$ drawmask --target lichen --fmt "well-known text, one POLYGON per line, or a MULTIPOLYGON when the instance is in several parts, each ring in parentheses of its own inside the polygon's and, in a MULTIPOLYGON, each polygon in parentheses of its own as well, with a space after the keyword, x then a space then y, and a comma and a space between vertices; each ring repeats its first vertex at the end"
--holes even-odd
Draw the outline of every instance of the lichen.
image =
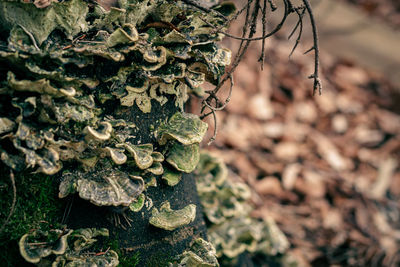
POLYGON ((160 211, 156 208, 152 208, 152 214, 150 218, 149 223, 154 226, 159 228, 171 231, 188 224, 194 221, 196 214, 196 207, 193 203, 188 205, 182 209, 176 210, 172 210, 170 207, 170 203, 167 201, 160 206, 160 211))

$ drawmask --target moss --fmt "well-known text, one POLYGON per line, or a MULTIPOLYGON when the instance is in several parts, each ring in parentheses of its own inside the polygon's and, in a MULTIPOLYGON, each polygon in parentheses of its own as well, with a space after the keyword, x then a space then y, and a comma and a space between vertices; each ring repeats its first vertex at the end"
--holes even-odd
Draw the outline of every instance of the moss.
MULTIPOLYGON (((54 177, 42 174, 33 174, 25 173, 23 174, 15 174, 15 178, 17 193, 17 199, 14 213, 11 217, 9 222, 0 236, 0 249, 8 252, 0 254, 0 262, 2 262, 2 266, 26 266, 26 262, 21 257, 18 250, 18 241, 23 234, 36 227, 40 221, 45 221, 54 225, 60 222, 62 218, 63 204, 57 197, 58 191, 54 177)), ((9 212, 12 199, 12 189, 5 171, 1 171, 0 180, 1 184, 6 186, 0 188, 0 208, 1 224, 5 220, 9 212)))
POLYGON ((117 235, 112 239, 110 238, 101 242, 96 243, 93 248, 94 251, 106 248, 108 249, 108 248, 117 252, 119 259, 119 266, 122 267, 133 267, 138 266, 138 265, 140 261, 140 255, 139 251, 138 251, 133 254, 134 255, 130 254, 129 255, 122 250, 120 249, 119 240, 119 236, 117 235))
POLYGON ((138 265, 140 260, 140 254, 141 253, 137 252, 132 256, 123 256, 119 254, 120 258, 120 266, 123 267, 134 267, 138 265))

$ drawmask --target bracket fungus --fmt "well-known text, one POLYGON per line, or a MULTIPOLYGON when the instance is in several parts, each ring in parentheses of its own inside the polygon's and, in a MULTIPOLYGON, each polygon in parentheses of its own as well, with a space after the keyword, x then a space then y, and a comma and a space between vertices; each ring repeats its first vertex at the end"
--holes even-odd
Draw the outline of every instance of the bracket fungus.
POLYGON ((113 47, 122 44, 132 43, 136 42, 139 38, 139 35, 134 25, 127 23, 129 24, 125 24, 121 27, 116 29, 108 38, 106 42, 109 47, 113 47))
POLYGON ((228 170, 222 160, 207 152, 202 152, 200 162, 195 172, 198 191, 205 215, 211 224, 208 230, 209 241, 215 246, 218 258, 224 256, 228 259, 232 260, 236 258, 244 252, 269 256, 274 256, 283 254, 289 247, 289 243, 286 237, 280 230, 272 218, 266 218, 260 221, 249 216, 253 208, 248 202, 250 198, 250 190, 244 183, 230 179, 228 170))
POLYGON ((60 192, 59 197, 65 197, 71 193, 78 192, 80 197, 98 206, 128 206, 145 190, 144 182, 141 176, 131 176, 123 172, 114 170, 105 170, 102 170, 85 173, 77 171, 73 172, 67 172, 63 174, 62 181, 59 188, 60 192))
POLYGON ((249 215, 251 208, 247 201, 250 198, 251 194, 250 190, 246 184, 239 182, 232 182, 228 177, 228 171, 226 165, 218 158, 207 152, 201 152, 200 162, 195 171, 197 184, 197 188, 204 212, 206 216, 212 223, 219 224, 230 218, 249 215))
POLYGON ((106 250, 105 252, 95 253, 90 254, 86 255, 82 253, 81 255, 69 254, 62 257, 60 256, 56 258, 52 265, 52 267, 92 267, 115 267, 119 266, 118 254, 112 250, 106 250))
POLYGON ((196 214, 196 207, 193 203, 188 205, 182 209, 178 210, 172 210, 170 207, 170 203, 167 201, 160 206, 160 211, 156 208, 152 208, 152 214, 150 218, 149 223, 154 226, 159 228, 171 231, 188 224, 194 221, 196 214))
POLYGON ((177 257, 179 259, 175 263, 171 263, 170 266, 173 267, 187 266, 194 267, 218 267, 220 266, 217 259, 216 255, 216 251, 212 244, 208 242, 201 238, 199 238, 194 241, 189 250, 185 251, 177 257))
POLYGON ((106 149, 114 163, 118 165, 122 165, 122 164, 126 163, 127 159, 127 157, 123 152, 125 151, 121 150, 123 151, 117 149, 109 148, 111 147, 106 147, 106 149))
POLYGON ((146 198, 147 197, 143 194, 141 194, 136 200, 129 205, 129 209, 134 212, 138 212, 139 211, 143 208, 146 198))
POLYGON ((199 117, 193 114, 183 113, 177 112, 169 119, 168 123, 163 124, 158 128, 157 133, 159 143, 162 145, 166 144, 168 140, 175 140, 179 142, 184 145, 189 145, 201 142, 207 130, 208 125, 199 119, 199 117))
POLYGON ((26 261, 43 266, 63 267, 70 266, 94 266, 115 267, 119 265, 118 255, 115 251, 107 249, 107 251, 99 254, 95 253, 87 253, 89 248, 98 240, 94 237, 108 237, 109 233, 107 229, 103 228, 99 229, 93 228, 87 228, 74 230, 68 229, 51 229, 48 227, 44 227, 42 222, 39 228, 33 230, 21 237, 19 244, 20 253, 26 261), (55 259, 49 256, 53 254, 56 255, 55 259))
POLYGON ((163 174, 162 179, 166 181, 169 186, 173 186, 177 185, 180 181, 182 177, 182 172, 177 171, 167 167, 167 168, 164 169, 164 173, 163 174))
POLYGON ((13 130, 15 127, 15 123, 9 119, 7 118, 0 118, 0 135, 13 131, 13 130))
POLYGON ((289 248, 290 244, 285 235, 281 231, 272 219, 268 219, 264 221, 260 221, 249 217, 237 217, 221 224, 211 227, 208 233, 210 240, 216 248, 218 257, 225 256, 232 259, 238 257, 242 252, 257 253, 272 256, 282 254, 289 248))
POLYGON ((152 167, 147 168, 146 171, 147 172, 151 173, 155 175, 162 175, 164 173, 164 169, 161 163, 159 162, 152 162, 154 163, 150 166, 152 167))
MULTIPOLYGON (((121 2, 119 8, 112 8, 108 11, 96 6, 92 11, 83 0, 73 0, 53 4, 51 8, 37 9, 31 5, 10 1, 0 2, 0 17, 2 31, 11 34, 7 40, 0 40, 5 45, 0 47, 0 60, 5 64, 19 67, 11 69, 16 73, 6 70, 3 76, 1 106, 5 109, 19 109, 20 114, 13 112, 1 115, 0 134, 11 134, 6 139, 12 140, 20 124, 29 121, 30 132, 35 132, 40 149, 24 148, 23 142, 15 141, 19 155, 6 150, 10 145, 2 146, 2 161, 12 168, 39 167, 38 171, 50 174, 58 172, 63 166, 62 162, 76 162, 90 168, 106 152, 116 165, 126 165, 130 160, 125 159, 124 152, 113 148, 131 135, 126 128, 112 126, 104 119, 112 114, 105 113, 108 101, 119 100, 122 107, 136 104, 144 114, 151 111, 152 100, 164 105, 173 94, 172 100, 181 110, 191 87, 198 88, 207 80, 213 82, 228 63, 229 52, 214 44, 223 36, 212 32, 212 28, 199 18, 203 15, 209 17, 211 23, 222 25, 222 19, 203 14, 180 3, 159 0, 142 3, 121 2), (174 27, 158 28, 158 24, 174 22, 174 27), (52 132, 52 140, 44 138, 45 129, 52 132), (184 22, 177 15, 184 11, 187 18, 184 22), (203 64, 204 68, 193 68, 194 61, 203 64), (206 77, 210 72, 214 73, 212 80, 206 77), (11 105, 11 99, 17 99, 18 103, 11 105), (44 154, 52 155, 53 159, 45 158, 44 154), (78 139, 85 135, 85 143, 78 139), (142 33, 138 33, 137 29, 142 29, 142 33)), ((159 132, 160 144, 165 145, 167 139, 175 139, 184 145, 199 143, 208 126, 193 115, 179 113, 173 116, 165 129, 159 132)), ((158 174, 162 171, 158 163, 149 170, 158 174)), ((137 165, 144 169, 152 167, 150 163, 143 165, 137 165)))
POLYGON ((196 167, 199 161, 200 157, 200 151, 199 144, 183 145, 175 141, 171 148, 169 149, 166 161, 173 166, 176 170, 188 173, 191 173, 196 167))
POLYGON ((149 168, 153 163, 153 159, 152 155, 153 151, 153 145, 151 144, 135 145, 133 145, 129 143, 124 143, 123 145, 125 149, 129 152, 134 159, 135 163, 137 167, 143 170, 149 168))
POLYGON ((111 137, 112 129, 112 125, 108 122, 101 122, 97 130, 94 129, 90 126, 86 126, 83 131, 84 134, 86 134, 85 139, 88 141, 92 141, 90 140, 96 141, 103 142, 107 140, 111 137))
POLYGON ((22 236, 19 242, 19 246, 20 252, 23 258, 27 261, 31 263, 39 263, 41 259, 48 256, 52 254, 57 255, 61 255, 65 253, 67 249, 68 245, 67 240, 68 236, 72 233, 72 230, 64 230, 55 229, 53 230, 44 231, 40 230, 36 230, 31 233, 28 233, 22 236), (40 243, 37 241, 41 241, 40 243))

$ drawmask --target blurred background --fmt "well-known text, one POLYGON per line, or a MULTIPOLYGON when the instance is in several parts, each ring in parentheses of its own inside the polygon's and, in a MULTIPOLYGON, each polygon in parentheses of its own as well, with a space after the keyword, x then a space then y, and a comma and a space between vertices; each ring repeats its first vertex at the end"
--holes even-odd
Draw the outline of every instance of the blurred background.
MULTIPOLYGON (((323 85, 322 95, 312 95, 312 80, 306 78, 313 73, 314 63, 313 52, 303 55, 312 45, 308 18, 305 17, 303 34, 299 46, 289 60, 289 55, 297 36, 288 41, 287 37, 297 21, 296 16, 289 20, 282 31, 266 41, 266 53, 264 71, 260 70, 261 43, 253 43, 235 73, 235 84, 231 100, 226 109, 217 113, 218 123, 218 134, 216 140, 206 148, 224 159, 233 174, 249 185, 252 191, 252 202, 255 206, 252 216, 259 218, 273 218, 290 242, 289 254, 294 257, 300 266, 400 266, 400 258, 400 95, 400 0, 320 0, 312 2, 319 32, 321 51, 321 77, 323 85)), ((237 35, 241 33, 243 19, 239 19, 230 26, 230 32, 237 35)), ((224 44, 234 51, 238 49, 238 42, 226 37, 224 44)), ((280 18, 279 10, 268 18, 271 28, 280 18)), ((213 121, 209 118, 210 129, 208 139, 213 135, 213 121)), ((199 113, 199 105, 191 104, 192 111, 199 113)), ((236 1, 237 6, 243 6, 245 1, 236 1)))

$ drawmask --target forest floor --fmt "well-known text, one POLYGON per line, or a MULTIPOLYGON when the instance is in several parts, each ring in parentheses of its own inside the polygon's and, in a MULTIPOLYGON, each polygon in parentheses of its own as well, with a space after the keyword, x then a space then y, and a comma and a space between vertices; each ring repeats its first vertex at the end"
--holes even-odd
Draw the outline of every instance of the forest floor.
MULTIPOLYGON (((259 57, 261 44, 254 43, 235 73, 235 86, 231 100, 226 109, 217 113, 218 123, 218 137, 208 148, 224 159, 231 171, 231 175, 239 177, 251 187, 253 192, 252 201, 256 207, 253 217, 271 217, 276 221, 291 243, 290 253, 303 266, 398 266, 400 262, 400 101, 399 91, 383 74, 360 67, 358 63, 323 52, 321 56, 321 65, 323 88, 322 94, 313 96, 311 80, 307 79, 313 68, 313 55, 301 55, 308 48, 300 45, 293 57, 288 59, 291 46, 284 37, 267 40, 267 56, 264 71, 260 71, 259 57)), ((234 50, 235 44, 226 41, 234 50)), ((210 126, 209 139, 213 134, 210 126)))

